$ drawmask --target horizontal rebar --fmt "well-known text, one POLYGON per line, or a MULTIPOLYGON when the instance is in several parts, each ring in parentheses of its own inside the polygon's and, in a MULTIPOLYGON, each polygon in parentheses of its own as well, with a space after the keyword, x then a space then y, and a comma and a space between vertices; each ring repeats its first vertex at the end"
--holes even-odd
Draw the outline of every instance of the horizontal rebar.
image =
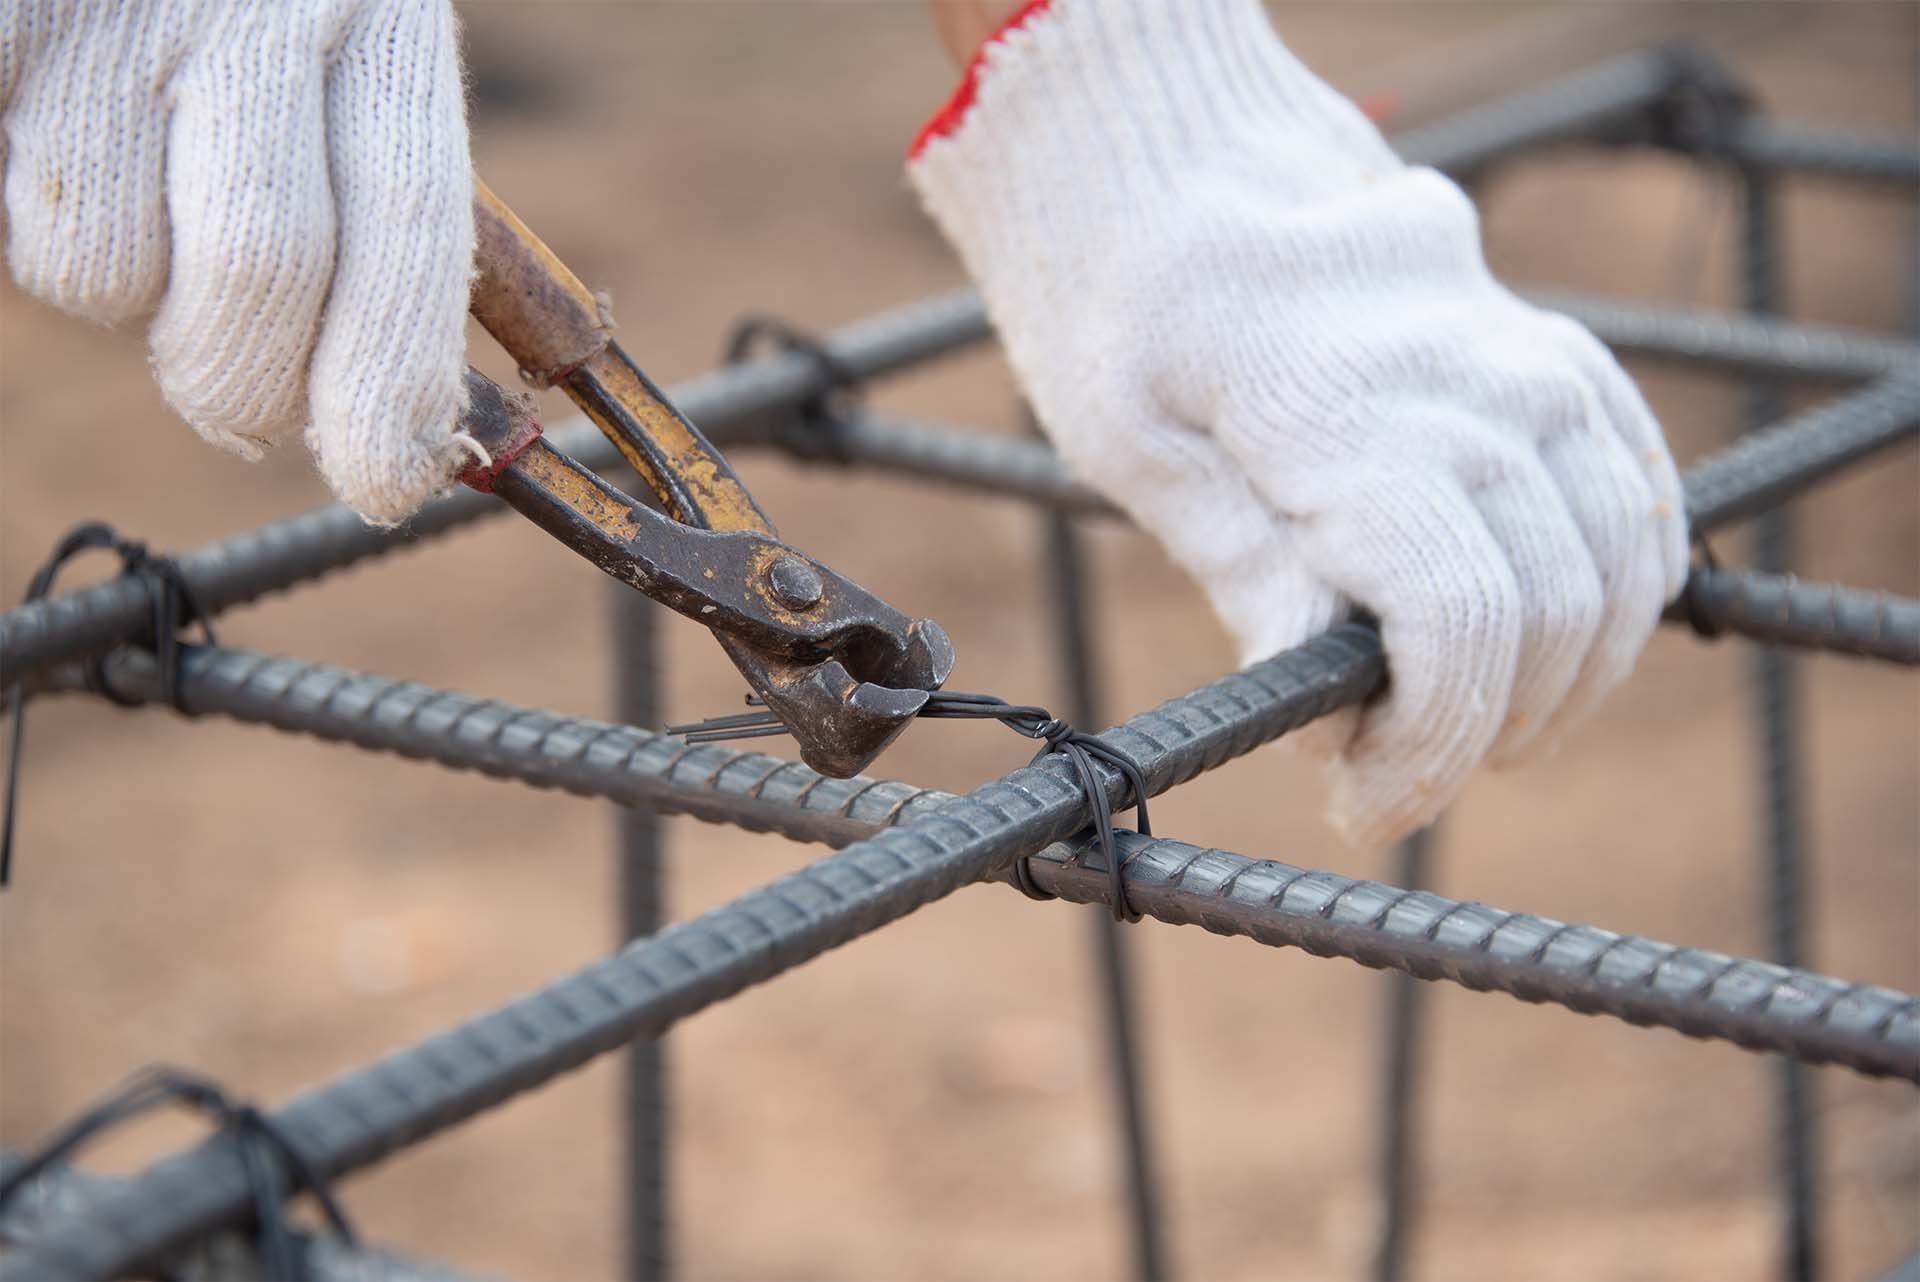
MULTIPOLYGON (((1064 762, 1050 758, 958 798, 871 780, 827 781, 798 765, 711 745, 692 748, 650 733, 402 692, 388 706, 379 692, 330 681, 308 690, 296 678, 281 685, 288 701, 385 724, 409 723, 465 745, 476 768, 509 775, 512 759, 548 762, 537 781, 588 792, 591 773, 651 774, 653 782, 607 789, 659 799, 669 775, 681 779, 674 808, 820 839, 843 838, 852 822, 900 824, 795 874, 646 940, 535 994, 301 1096, 275 1116, 312 1165, 330 1177, 358 1168, 584 1062, 893 920, 970 882, 999 875, 1020 855, 1042 852, 1041 883, 1073 899, 1098 895, 1086 851, 1047 850, 1083 826, 1089 811, 1064 762), (710 809, 684 794, 694 788, 731 793, 731 802, 710 809)), ((1467 905, 1290 869, 1261 914, 1252 891, 1279 867, 1229 855, 1128 836, 1125 847, 1148 914, 1486 988, 1885 1074, 1920 1077, 1920 1001, 1887 991, 1467 905), (1162 856, 1181 865, 1179 876, 1153 876, 1162 856)), ((1384 677, 1374 637, 1352 625, 1134 719, 1109 736, 1144 766, 1154 794, 1370 691, 1384 677)), ((0 1277, 118 1275, 244 1216, 249 1193, 218 1137, 151 1168, 92 1214, 48 1232, 44 1254, 0 1260, 0 1277)), ((1125 803, 1118 775, 1102 771, 1111 804, 1125 803)))
POLYGON ((1526 300, 1575 318, 1621 356, 1660 359, 1732 373, 1809 382, 1864 382, 1900 371, 1920 375, 1920 345, 1900 336, 1707 310, 1652 306, 1554 290, 1520 289, 1526 300))
POLYGON ((1898 374, 1744 436, 1735 444, 1687 469, 1686 503, 1690 526, 1703 533, 1764 510, 1876 452, 1920 434, 1920 376, 1898 374))
MULTIPOLYGON (((1920 434, 1920 376, 1899 373, 1785 419, 1689 465, 1683 473, 1686 507, 1693 530, 1703 534, 1796 496, 1840 471, 1920 434)), ((1089 515, 1120 516, 1111 503, 1073 478, 1052 448, 1031 439, 979 435, 948 427, 876 418, 862 412, 811 436, 787 432, 768 438, 802 458, 838 458, 973 490, 1022 498, 1089 515)))
MULTIPOLYGON (((1842 1064, 1865 1074, 1920 1081, 1920 998, 1883 987, 1853 984, 1810 972, 1678 946, 1388 885, 1122 831, 1118 836, 1128 902, 1152 918, 1362 963, 1627 1021, 1791 1055, 1806 1062, 1842 1064)), ((1028 864, 1038 886, 1074 903, 1102 904, 1111 892, 1097 849, 1076 847, 1071 853, 1050 848, 1028 864)))
MULTIPOLYGON (((799 762, 710 743, 694 745, 655 731, 539 710, 318 663, 218 647, 188 647, 181 656, 178 686, 182 707, 189 715, 215 715, 531 785, 800 840, 839 846, 870 836, 874 829, 925 815, 950 795, 872 778, 833 779, 817 774, 799 762)), ((108 657, 105 669, 107 684, 120 698, 157 703, 162 692, 154 659, 145 652, 125 648, 108 657)), ((54 689, 84 690, 86 677, 72 668, 54 670, 54 689)))
MULTIPOLYGON (((436 1262, 404 1256, 376 1246, 349 1243, 331 1235, 294 1228, 289 1231, 304 1277, 313 1282, 461 1282, 469 1277, 436 1262)), ((119 1181, 59 1164, 25 1184, 0 1220, 0 1253, 13 1246, 31 1246, 45 1223, 88 1213, 91 1204, 119 1181)), ((245 1282, 262 1277, 258 1253, 237 1236, 220 1235, 199 1242, 181 1256, 167 1261, 162 1275, 177 1282, 245 1282)), ((9 1173, 26 1158, 14 1149, 0 1149, 0 1177, 9 1173)))
POLYGON ((1460 176, 1552 143, 1604 140, 1613 135, 1636 137, 1650 110, 1663 102, 1685 77, 1686 67, 1668 51, 1658 49, 1621 55, 1538 87, 1526 89, 1394 136, 1391 141, 1404 159, 1460 176))
MULTIPOLYGON (((1039 448, 1019 440, 872 434, 857 421, 840 436, 811 445, 805 436, 777 427, 814 389, 814 368, 800 355, 784 354, 712 372, 675 389, 676 401, 722 446, 774 442, 801 453, 842 449, 853 459, 977 488, 996 488, 1086 511, 1111 511, 1109 504, 1050 465, 1038 466, 1039 448)), ((1536 300, 1565 311, 1626 352, 1815 380, 1851 379, 1915 365, 1916 347, 1856 332, 1646 307, 1562 294, 1534 294, 1536 300)), ((212 615, 505 510, 482 495, 461 490, 435 501, 401 529, 373 528, 339 504, 322 507, 205 545, 177 557, 197 601, 212 615)), ((0 613, 0 669, 11 682, 53 662, 86 657, 143 635, 152 615, 144 587, 132 580, 117 579, 0 613)), ((974 291, 960 291, 882 314, 832 334, 826 345, 849 369, 867 378, 887 374, 976 341, 989 334, 985 311, 974 291)), ((553 429, 554 442, 593 468, 613 467, 618 454, 591 425, 579 419, 553 429)))
MULTIPOLYGON (((1052 755, 683 924, 677 924, 528 997, 301 1095, 273 1120, 315 1170, 330 1178, 365 1165, 610 1051, 920 908, 1081 829, 1093 813, 1071 764, 1052 755)), ((1385 678, 1377 640, 1365 628, 1349 625, 1129 720, 1104 736, 1141 765, 1148 792, 1154 795, 1365 695, 1385 678)), ((0 1278, 114 1277, 245 1217, 249 1191, 220 1136, 149 1168, 105 1199, 87 1218, 53 1227, 37 1250, 0 1259, 0 1278)), ((1126 784, 1116 771, 1096 766, 1109 806, 1124 806, 1126 784)))
MULTIPOLYGON (((431 503, 402 528, 374 528, 341 504, 331 504, 211 543, 176 558, 196 601, 210 615, 508 509, 488 496, 459 489, 431 503)), ((88 657, 121 642, 139 639, 150 626, 151 606, 142 583, 124 578, 12 608, 0 617, 0 669, 11 683, 52 662, 88 657)), ((832 355, 857 376, 875 378, 988 337, 985 315, 972 291, 959 291, 886 312, 835 332, 825 342, 832 355)), ((720 428, 795 406, 817 392, 817 369, 805 356, 784 353, 712 372, 673 389, 676 402, 696 422, 720 428)), ((608 468, 620 461, 616 449, 595 429, 582 421, 553 431, 554 443, 591 468, 608 468)))
MULTIPOLYGON (((1422 128, 1398 141, 1408 158, 1458 173, 1525 148, 1577 137, 1598 137, 1643 115, 1679 83, 1685 68, 1668 53, 1658 51, 1624 56, 1543 88, 1522 92, 1422 128)), ((183 553, 177 558, 198 602, 210 615, 503 510, 476 492, 458 491, 430 504, 399 530, 370 527, 343 505, 329 505, 183 553)), ((135 581, 119 579, 10 610, 0 617, 0 674, 17 681, 49 663, 95 655, 115 644, 141 638, 151 616, 143 587, 135 581)), ((890 311, 835 332, 824 345, 841 368, 865 379, 898 370, 987 337, 990 327, 978 296, 968 289, 890 311)), ((673 400, 719 445, 763 433, 766 419, 817 394, 818 368, 804 354, 786 353, 709 373, 672 390, 673 400)), ((618 454, 597 431, 583 424, 555 431, 554 443, 593 469, 613 466, 618 454)))
MULTIPOLYGON (((694 745, 637 728, 567 717, 313 664, 234 651, 196 650, 189 653, 181 685, 189 712, 221 714, 533 784, 831 845, 853 843, 885 828, 932 818, 953 795, 891 781, 826 779, 798 763, 714 744, 694 745)), ((1637 1020, 1630 1012, 1657 1011, 1645 1020, 1759 1049, 1780 1049, 1815 1060, 1833 1059, 1818 1020, 1803 1034, 1746 1019, 1697 1026, 1689 1006, 1664 987, 1615 1006, 1605 992, 1562 984, 1539 999, 1637 1020)), ((1437 975, 1415 969, 1430 954, 1416 950, 1397 960, 1372 962, 1526 996, 1539 977, 1497 949, 1489 958, 1456 953, 1457 938, 1449 935, 1425 940, 1460 967, 1437 975), (1480 982, 1486 964, 1507 967, 1497 979, 1480 982)), ((1217 905, 1187 893, 1203 883, 1159 877, 1157 858, 1131 863, 1135 849, 1192 853, 1198 849, 1174 841, 1129 846, 1129 874, 1172 898, 1147 900, 1142 910, 1165 921, 1210 925, 1217 905)), ((1077 901, 1087 901, 1081 882, 1102 872, 1077 845, 1056 844, 1034 866, 1043 885, 1077 901)), ((152 659, 138 652, 122 652, 110 663, 109 678, 117 694, 150 700, 159 694, 152 659)), ((1239 918, 1231 933, 1253 933, 1267 943, 1301 943, 1276 933, 1294 929, 1296 900, 1275 900, 1276 921, 1239 918), (1266 934, 1242 928, 1251 920, 1266 934)), ((1884 1072, 1885 1046, 1838 1060, 1866 1072, 1884 1072)), ((1256 861, 1212 850, 1204 867, 1253 868, 1256 861)), ((1301 891, 1333 884, 1373 887, 1314 872, 1301 891)), ((1846 985, 1811 975, 1811 987, 1828 993, 1846 985)), ((1714 958, 1718 956, 1647 944, 1674 956, 1714 958)), ((1376 888, 1356 893, 1355 904, 1379 900, 1376 888)), ((1767 967, 1745 962, 1740 984, 1767 967)), ((1580 926, 1581 939, 1616 937, 1580 926)), ((1607 988, 1612 971, 1583 980, 1607 988)), ((1476 922, 1487 910, 1476 907, 1459 920, 1476 922)))
POLYGON ((1697 565, 1692 571, 1685 595, 1666 610, 1667 621, 1703 625, 1705 631, 1722 630, 1757 641, 1883 660, 1910 666, 1920 665, 1920 601, 1838 585, 1804 582, 1792 576, 1697 565))
POLYGON ((1730 145, 1738 162, 1751 167, 1915 188, 1920 195, 1920 139, 1913 134, 1856 126, 1832 126, 1780 121, 1757 116, 1742 121, 1735 129, 1730 145))

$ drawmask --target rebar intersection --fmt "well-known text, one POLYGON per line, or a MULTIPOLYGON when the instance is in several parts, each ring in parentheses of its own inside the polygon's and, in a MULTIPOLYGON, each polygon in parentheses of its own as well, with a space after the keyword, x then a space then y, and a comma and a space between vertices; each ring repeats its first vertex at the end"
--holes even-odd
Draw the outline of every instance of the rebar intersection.
MULTIPOLYGON (((315 1167, 333 1176, 353 1170, 705 1006, 1034 854, 1036 879, 1066 899, 1101 903, 1105 873, 1071 842, 1089 816, 1062 763, 1042 761, 958 798, 880 780, 827 780, 796 764, 712 745, 692 747, 635 728, 575 720, 243 651, 199 649, 181 670, 186 706, 657 809, 844 846, 843 851, 728 905, 654 935, 529 997, 298 1097, 276 1115, 315 1167)), ((1124 835, 1128 897, 1151 916, 1582 1009, 1920 1082, 1920 1000, 1892 992, 1186 845, 1124 835)), ((1879 381, 1730 451, 1689 475, 1689 512, 1698 530, 1753 514, 1920 428, 1920 359, 1900 340, 1589 303, 1589 323, 1625 350, 1803 381, 1879 381)), ((1129 721, 1113 735, 1147 767, 1149 792, 1159 792, 1372 691, 1385 673, 1376 635, 1351 625, 1129 721)), ((227 1145, 217 1137, 103 1193, 31 1246, 0 1257, 0 1277, 124 1275, 238 1220, 247 1206, 227 1145)), ((1454 171, 1474 170, 1551 141, 1649 142, 1646 114, 1675 90, 1675 61, 1655 53, 1621 60, 1505 105, 1415 141, 1454 171)), ((369 530, 341 508, 322 509, 186 555, 180 563, 203 606, 214 612, 488 514, 486 500, 463 493, 434 505, 404 534, 369 530)), ((1920 649, 1920 605, 1723 569, 1701 573, 1694 606, 1735 631, 1912 663, 1920 649)), ((859 419, 835 445, 858 460, 1089 512, 1105 508, 1037 447, 859 419)), ((11 680, 70 686, 57 666, 137 639, 148 607, 139 586, 118 581, 0 616, 0 659, 11 680)), ((784 355, 708 375, 677 394, 720 444, 805 441, 770 428, 812 391, 812 368, 784 355)), ((961 293, 835 335, 833 351, 862 376, 896 370, 986 336, 977 298, 961 293)), ((1743 125, 1728 137, 1738 161, 1903 183, 1909 172, 1900 150, 1843 139, 1823 153, 1818 134, 1743 125)), ((122 647, 108 665, 120 693, 152 698, 152 661, 122 647)), ((612 451, 580 431, 582 461, 609 466, 612 451)), ((1121 779, 1103 774, 1110 804, 1127 804, 1121 779)))

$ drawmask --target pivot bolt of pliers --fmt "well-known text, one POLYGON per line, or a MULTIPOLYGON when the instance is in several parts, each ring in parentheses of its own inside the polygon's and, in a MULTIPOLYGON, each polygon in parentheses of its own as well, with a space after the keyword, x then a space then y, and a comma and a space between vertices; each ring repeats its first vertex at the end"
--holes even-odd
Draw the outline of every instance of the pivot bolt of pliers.
POLYGON ((824 593, 824 585, 817 571, 807 562, 795 557, 782 557, 771 564, 767 572, 769 584, 775 597, 782 605, 795 610, 809 609, 820 601, 824 593))

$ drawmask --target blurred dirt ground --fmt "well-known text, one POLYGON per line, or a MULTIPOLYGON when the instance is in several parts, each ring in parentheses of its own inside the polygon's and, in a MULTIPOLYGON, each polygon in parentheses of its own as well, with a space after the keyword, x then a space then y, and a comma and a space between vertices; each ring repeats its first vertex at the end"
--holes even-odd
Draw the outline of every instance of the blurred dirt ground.
MULTIPOLYGON (((0 1141, 28 1146, 134 1067, 159 1058, 195 1067, 270 1101, 532 988, 613 946, 612 816, 605 807, 227 724, 49 700, 32 714, 17 883, 0 908, 0 1141)), ((1105 1080, 1094 1042, 1087 920, 992 888, 972 890, 691 1021, 673 1033, 675 1250, 690 1278, 1107 1278, 1124 1270, 1105 1080)), ((630 350, 665 380, 708 368, 735 318, 754 310, 825 328, 962 279, 900 178, 903 144, 952 83, 917 3, 470 4, 465 10, 488 109, 475 121, 478 167, 585 278, 612 290, 630 350)), ((1425 1097, 1426 1207, 1414 1268, 1444 1278, 1761 1278, 1772 1271, 1770 1063, 1739 1051, 1436 986, 1425 1097)), ((1357 1276, 1367 1267, 1377 1038, 1387 981, 1356 967, 1149 924, 1131 931, 1151 1034, 1149 1070, 1178 1270, 1187 1278, 1357 1276)), ((1754 757, 1741 648, 1665 633, 1628 689, 1554 759, 1480 780, 1446 825, 1438 868, 1446 892, 1743 954, 1762 949, 1754 757)), ((203 449, 158 400, 137 332, 98 331, 0 292, 0 592, 11 602, 61 529, 90 516, 176 549, 311 505, 325 496, 297 452, 254 468, 203 449)), ((612 707, 605 582, 521 523, 501 521, 223 618, 222 639, 594 716, 612 707)), ((367 1236, 498 1276, 604 1278, 618 1268, 617 1076, 609 1060, 351 1180, 345 1199, 367 1236)), ((788 536, 902 605, 939 616, 960 648, 959 685, 1055 701, 1031 511, 883 479, 747 456, 742 467, 788 536)), ((1914 677, 1858 663, 1807 663, 1814 954, 1821 969, 1855 979, 1920 988, 1920 718, 1914 677)), ((1524 164, 1482 189, 1491 255, 1508 279, 1659 300, 1730 301, 1733 212, 1728 188, 1664 159, 1567 154, 1524 164)), ((1357 94, 1392 74, 1444 85, 1454 63, 1487 90, 1625 43, 1674 6, 1285 5, 1278 22, 1307 60, 1357 94), (1476 68, 1504 39, 1574 13, 1582 43, 1476 68)), ((1790 117, 1911 128, 1920 11, 1908 4, 1722 5, 1679 6, 1790 117)), ((1920 1119, 1911 1089, 1819 1072, 1833 1276, 1871 1275, 1920 1240, 1920 1119)), ((1803 181, 1786 195, 1788 297, 1796 316, 1859 326, 1900 326, 1914 232, 1910 202, 1803 181)), ((1227 669, 1232 656, 1194 591, 1138 536, 1107 529, 1093 536, 1113 712, 1139 709, 1227 669)), ((1343 849, 1321 824, 1314 771, 1270 750, 1155 803, 1160 832, 1357 874, 1387 875, 1386 857, 1343 849)), ((1911 451, 1853 475, 1803 506, 1806 574, 1920 592, 1920 470, 1911 451)), ((818 854, 777 840, 672 822, 674 913, 689 915, 818 854)), ((884 386, 880 405, 995 431, 1017 431, 1010 380, 985 350, 884 386)), ((960 789, 1018 764, 1026 749, 994 726, 916 730, 882 765, 886 774, 960 789)), ((1728 438, 1739 398, 1716 380, 1647 370, 1644 381, 1684 460, 1728 438)), ((670 625, 668 713, 692 717, 731 706, 739 682, 699 629, 670 625)), ((191 1133, 161 1122, 104 1145, 100 1165, 128 1170, 191 1133)))

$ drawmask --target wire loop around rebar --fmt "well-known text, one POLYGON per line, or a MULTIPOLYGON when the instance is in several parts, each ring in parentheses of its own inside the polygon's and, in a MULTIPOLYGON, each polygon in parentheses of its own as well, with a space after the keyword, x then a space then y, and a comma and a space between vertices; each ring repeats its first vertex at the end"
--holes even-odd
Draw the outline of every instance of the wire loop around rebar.
MULTIPOLYGON (((181 711, 177 674, 182 647, 179 633, 197 622, 207 645, 217 644, 209 613, 202 608, 176 560, 153 554, 143 542, 122 538, 111 526, 101 522, 84 522, 67 531, 31 579, 22 604, 45 600, 64 566, 84 551, 109 550, 121 560, 121 577, 139 584, 146 593, 150 609, 150 631, 146 641, 158 659, 163 700, 181 711)), ((10 723, 10 747, 3 808, 0 812, 0 889, 11 882, 20 774, 23 754, 27 695, 24 685, 15 682, 5 692, 4 710, 10 723)), ((83 667, 91 689, 113 702, 130 707, 140 703, 117 694, 106 680, 102 668, 104 656, 96 656, 83 667)))
POLYGON ((30 1183, 48 1171, 64 1165, 85 1145, 124 1123, 170 1104, 183 1105, 210 1118, 232 1142, 250 1191, 258 1233, 261 1264, 267 1278, 303 1282, 305 1254, 298 1251, 285 1215, 278 1162, 293 1176, 293 1190, 311 1192, 337 1240, 350 1249, 358 1242, 327 1181, 319 1175, 274 1119, 250 1103, 235 1100, 210 1079, 166 1065, 152 1065, 137 1072, 56 1133, 41 1148, 0 1176, 0 1211, 30 1183))
POLYGON ((775 439, 791 452, 847 465, 856 460, 844 439, 843 425, 865 396, 864 379, 823 340, 773 316, 747 316, 736 325, 724 349, 724 363, 729 366, 741 365, 761 342, 770 342, 786 353, 802 357, 813 366, 813 385, 798 398, 792 411, 775 422, 775 439))
MULTIPOLYGON (((1920 1079, 1920 1003, 1903 994, 1304 869, 1117 831, 1104 873, 1046 837, 1065 837, 1102 811, 1106 793, 1142 800, 1377 687, 1385 672, 1377 637, 1348 628, 1149 713, 1118 733, 1139 777, 1109 759, 1046 760, 960 799, 876 780, 829 781, 786 763, 307 664, 209 648, 158 659, 121 650, 91 687, 120 701, 165 701, 644 806, 855 846, 847 851, 456 1029, 305 1095, 271 1118, 293 1144, 249 1146, 282 1177, 306 1153, 328 1175, 343 1174, 770 976, 981 877, 1019 878, 1045 893, 1465 984, 1880 1073, 1920 1079), (863 843, 885 823, 902 830, 863 843)), ((1020 478, 940 441, 942 463, 881 423, 834 420, 824 433, 791 426, 842 409, 851 382, 985 336, 979 299, 962 294, 816 342, 780 326, 781 357, 723 371, 689 390, 685 407, 704 425, 776 414, 788 450, 850 461, 914 458, 911 470, 1090 510, 1100 506, 1042 458, 1020 478)), ((1589 321, 1627 351, 1815 381, 1847 382, 1915 369, 1912 345, 1886 338, 1597 303, 1589 321)), ((1790 421, 1690 490, 1690 513, 1701 528, 1750 515, 1912 430, 1916 392, 1909 374, 1790 421)), ((225 1142, 170 1160, 114 1193, 98 1212, 58 1227, 46 1257, 77 1273, 122 1271, 209 1224, 243 1222, 254 1197, 225 1142)), ((1570 136, 1618 139, 1675 88, 1667 55, 1635 55, 1410 142, 1411 157, 1460 171, 1570 136)), ((1698 624, 1911 662, 1920 649, 1920 604, 1724 569, 1705 559, 1682 605, 1698 624)), ((216 611, 493 511, 475 494, 432 507, 408 536, 368 531, 342 509, 324 509, 190 554, 181 573, 216 611)), ((18 677, 137 638, 152 589, 119 585, 75 594, 0 618, 0 652, 18 677)), ((1915 167, 1907 139, 1856 148, 1854 156, 1751 120, 1713 140, 1743 164, 1904 179, 1915 167)), ((0 1260, 0 1276, 34 1276, 35 1259, 0 1260)))

